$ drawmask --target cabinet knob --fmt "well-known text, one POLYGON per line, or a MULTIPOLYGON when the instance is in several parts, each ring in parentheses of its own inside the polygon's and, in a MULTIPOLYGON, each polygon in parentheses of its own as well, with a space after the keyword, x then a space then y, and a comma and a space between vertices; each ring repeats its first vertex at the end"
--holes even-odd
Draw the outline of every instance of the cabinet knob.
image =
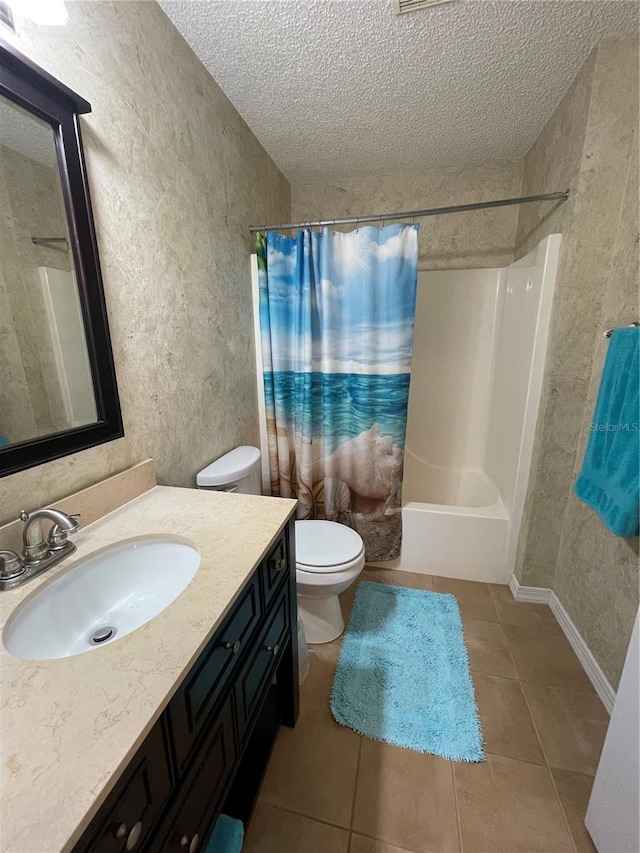
POLYGON ((273 561, 273 567, 276 572, 283 571, 286 567, 286 561, 284 558, 280 558, 273 561))
POLYGON ((118 827, 115 833, 116 840, 121 840, 126 837, 126 842, 125 849, 129 851, 133 850, 140 838, 142 831, 142 822, 138 821, 130 830, 126 823, 121 823, 118 827))
POLYGON ((192 838, 189 838, 185 833, 180 839, 180 848, 183 849, 188 850, 188 853, 196 853, 199 846, 199 836, 196 832, 192 838))
POLYGON ((238 654, 240 650, 241 646, 241 642, 242 641, 238 640, 233 643, 227 642, 223 644, 224 649, 231 650, 234 655, 238 654))
POLYGON ((275 657, 278 653, 279 649, 279 646, 280 645, 276 644, 272 646, 271 645, 267 645, 264 647, 266 651, 271 652, 275 657))

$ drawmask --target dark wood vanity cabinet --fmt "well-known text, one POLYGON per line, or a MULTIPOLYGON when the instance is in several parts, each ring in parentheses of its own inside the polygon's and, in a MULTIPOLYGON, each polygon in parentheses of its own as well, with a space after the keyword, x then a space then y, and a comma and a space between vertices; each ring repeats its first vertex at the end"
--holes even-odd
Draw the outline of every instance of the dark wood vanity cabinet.
POLYGON ((132 850, 147 853, 192 853, 203 848, 219 814, 224 811, 246 821, 251 812, 279 723, 294 726, 298 715, 298 673, 294 537, 294 523, 291 519, 238 596, 225 620, 211 639, 76 846, 72 853, 119 853, 132 850))

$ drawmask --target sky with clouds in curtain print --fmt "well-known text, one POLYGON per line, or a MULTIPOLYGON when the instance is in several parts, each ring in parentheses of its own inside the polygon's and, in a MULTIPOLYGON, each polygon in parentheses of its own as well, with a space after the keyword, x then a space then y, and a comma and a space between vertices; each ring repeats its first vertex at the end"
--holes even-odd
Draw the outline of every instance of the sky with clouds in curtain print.
POLYGON ((417 269, 417 227, 396 224, 381 228, 367 226, 348 233, 334 232, 326 228, 321 232, 300 231, 296 239, 270 232, 267 241, 268 292, 263 286, 261 296, 262 328, 270 328, 271 370, 277 371, 396 375, 409 372, 412 343, 417 269))

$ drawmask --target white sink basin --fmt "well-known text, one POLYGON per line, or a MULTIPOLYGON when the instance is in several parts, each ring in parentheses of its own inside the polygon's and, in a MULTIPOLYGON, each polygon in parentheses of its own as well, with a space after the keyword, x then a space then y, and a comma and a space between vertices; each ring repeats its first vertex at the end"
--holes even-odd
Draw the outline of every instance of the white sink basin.
POLYGON ((163 611, 188 585, 195 575, 200 563, 200 554, 194 547, 177 537, 167 536, 148 536, 119 543, 83 560, 67 573, 46 584, 13 612, 3 631, 3 641, 7 650, 16 657, 31 659, 53 659, 76 655, 102 647, 129 634, 163 611))

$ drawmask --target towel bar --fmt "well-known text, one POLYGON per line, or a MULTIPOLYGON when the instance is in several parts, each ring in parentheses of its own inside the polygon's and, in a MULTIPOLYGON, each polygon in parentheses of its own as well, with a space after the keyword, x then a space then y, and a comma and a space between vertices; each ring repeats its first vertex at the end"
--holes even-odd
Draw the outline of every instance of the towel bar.
MULTIPOLYGON (((606 338, 610 338, 612 333, 616 329, 608 329, 603 332, 603 336, 606 338)), ((634 321, 627 325, 630 327, 636 327, 640 326, 640 322, 638 322, 634 321)))

